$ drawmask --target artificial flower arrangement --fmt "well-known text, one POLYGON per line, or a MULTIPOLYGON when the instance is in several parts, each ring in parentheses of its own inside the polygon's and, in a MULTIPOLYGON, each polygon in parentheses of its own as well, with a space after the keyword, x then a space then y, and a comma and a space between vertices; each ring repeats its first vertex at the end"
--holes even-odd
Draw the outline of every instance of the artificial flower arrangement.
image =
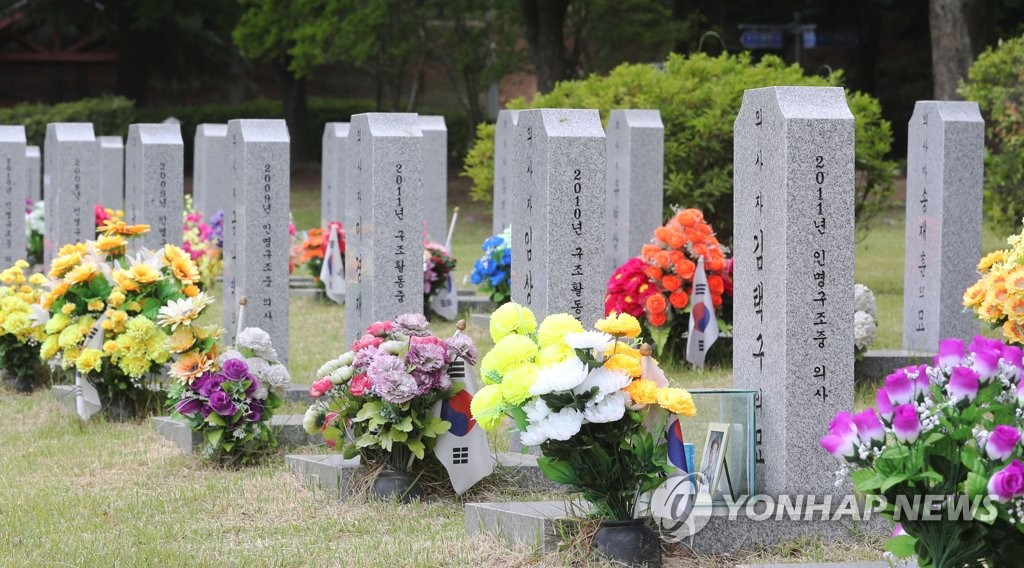
POLYGON ((26 201, 25 224, 26 236, 27 260, 30 265, 42 265, 44 260, 43 251, 45 226, 44 222, 45 210, 45 205, 42 200, 33 202, 30 197, 26 201))
POLYGON ((435 416, 432 409, 437 402, 451 397, 463 389, 463 384, 453 380, 449 373, 450 366, 460 357, 469 365, 476 365, 477 351, 470 337, 460 333, 443 340, 432 334, 423 314, 404 314, 391 321, 381 321, 370 325, 363 336, 354 342, 350 350, 327 362, 317 371, 320 378, 310 387, 310 395, 316 399, 304 415, 304 427, 309 434, 321 433, 329 446, 340 448, 346 458, 361 456, 364 463, 382 466, 387 470, 401 472, 414 471, 414 460, 423 460, 438 436, 448 431, 452 423, 435 416))
POLYGON ((493 303, 499 306, 511 301, 511 262, 512 258, 511 227, 501 233, 490 237, 482 244, 484 255, 476 261, 472 272, 468 277, 469 282, 480 287, 493 303))
POLYGON ((876 317, 877 317, 875 296, 867 286, 857 283, 854 288, 854 336, 855 356, 858 361, 862 359, 867 350, 876 338, 877 326, 876 317))
POLYGON ((891 538, 886 548, 898 558, 916 554, 921 565, 939 568, 1018 565, 1024 551, 1024 467, 1022 463, 1021 430, 1024 425, 1024 365, 1021 348, 977 335, 966 349, 961 339, 943 339, 933 365, 904 367, 889 375, 877 393, 875 406, 855 415, 841 411, 829 425, 829 433, 820 441, 824 449, 844 462, 837 485, 849 474, 858 493, 885 497, 886 507, 882 513, 893 519, 899 497, 919 508, 921 496, 940 496, 934 503, 924 500, 925 518, 899 518, 903 533, 891 538))
MULTIPOLYGON (((691 418, 696 412, 691 394, 682 388, 672 388, 644 376, 644 361, 638 346, 641 331, 639 321, 629 314, 614 314, 596 323, 597 331, 585 331, 581 323, 566 313, 547 316, 539 326, 532 311, 516 303, 505 304, 491 315, 490 334, 496 345, 481 360, 481 378, 485 385, 474 397, 471 406, 472 416, 484 429, 493 430, 509 416, 526 446, 539 446, 544 455, 538 461, 541 470, 550 480, 570 486, 592 505, 593 515, 610 520, 632 520, 639 495, 657 488, 673 468, 668 462, 664 431, 670 414, 691 418)), ((651 359, 647 364, 656 370, 656 363, 651 359)))
MULTIPOLYGON (((291 380, 287 368, 277 360, 278 356, 266 331, 255 327, 242 329, 236 339, 236 346, 220 355, 216 363, 197 376, 183 377, 171 387, 169 398, 176 414, 185 417, 193 431, 202 435, 206 443, 203 452, 204 457, 230 463, 246 463, 255 462, 277 447, 276 435, 270 426, 271 417, 283 404, 284 392, 291 380)), ((192 325, 183 323, 179 329, 188 329, 192 325)), ((161 310, 162 319, 172 315, 161 310)), ((216 343, 208 348, 215 351, 216 343)), ((168 345, 173 345, 173 335, 168 345)))
POLYGON ((963 297, 963 307, 973 310, 979 319, 995 328, 1002 327, 1002 334, 1008 342, 1024 345, 1024 231, 1018 234, 1010 236, 1007 240, 1008 248, 989 253, 980 260, 977 267, 980 277, 976 283, 967 289, 963 297))
MULTIPOLYGON (((164 306, 176 301, 180 319, 199 313, 211 300, 198 288, 199 272, 188 254, 170 243, 156 252, 143 250, 133 255, 127 253, 130 239, 148 231, 148 225, 128 225, 117 215, 105 221, 96 240, 63 246, 50 265, 48 291, 40 296, 40 306, 51 315, 45 326, 46 337, 40 349, 42 359, 79 373, 96 387, 103 404, 113 416, 118 411, 135 416, 160 407, 163 395, 159 375, 172 356, 165 342, 172 333, 157 324, 158 312, 164 306)), ((211 339, 219 329, 215 326, 193 326, 194 337, 203 341, 211 339)), ((201 366, 209 363, 202 357, 189 357, 186 364, 201 366)))
POLYGON ((29 392, 41 385, 43 376, 39 364, 39 345, 45 338, 45 314, 39 313, 38 303, 47 277, 40 274, 33 274, 27 278, 24 271, 29 267, 28 261, 18 260, 15 265, 0 272, 0 315, 0 369, 6 370, 9 379, 18 391, 29 392))
POLYGON ((655 229, 652 240, 643 247, 639 256, 631 259, 615 271, 609 279, 606 300, 606 313, 626 313, 639 318, 660 356, 682 357, 679 345, 685 351, 685 342, 681 341, 666 348, 669 337, 682 337, 688 329, 690 295, 698 260, 704 258, 708 287, 720 321, 730 311, 723 308, 724 301, 732 295, 731 262, 726 259, 727 249, 719 243, 712 229, 698 209, 686 209, 678 212, 664 225, 655 229))
POLYGON ((220 214, 220 222, 211 225, 203 222, 203 216, 202 212, 194 210, 192 196, 186 194, 183 216, 183 241, 182 248, 192 259, 196 263, 200 273, 200 284, 202 289, 207 290, 211 289, 217 277, 222 273, 223 267, 222 253, 223 239, 223 213, 220 214))
POLYGON ((456 266, 456 260, 450 254, 447 248, 440 243, 425 241, 423 253, 423 283, 424 305, 428 306, 432 298, 448 287, 450 275, 456 266))
POLYGON ((339 231, 339 251, 343 260, 345 253, 345 234, 342 224, 336 221, 331 221, 326 228, 315 228, 300 234, 301 242, 293 247, 292 256, 296 266, 304 266, 313 277, 318 288, 323 288, 324 284, 320 279, 321 270, 325 259, 330 238, 331 227, 337 227, 339 231))

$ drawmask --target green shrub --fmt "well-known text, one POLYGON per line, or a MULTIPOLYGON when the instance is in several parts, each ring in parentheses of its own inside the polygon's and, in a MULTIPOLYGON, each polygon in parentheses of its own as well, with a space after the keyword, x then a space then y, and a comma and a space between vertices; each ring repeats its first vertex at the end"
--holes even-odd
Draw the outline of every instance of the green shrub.
POLYGON ((1016 230, 1024 214, 1024 113, 1024 84, 1021 80, 1021 71, 1024 67, 1024 36, 1001 42, 980 55, 970 69, 967 81, 961 84, 959 92, 965 99, 977 102, 986 123, 985 189, 984 202, 985 217, 1001 230, 1008 231, 1016 230))
POLYGON ((129 99, 122 97, 101 97, 51 105, 39 103, 26 103, 7 108, 0 108, 0 124, 20 124, 25 126, 28 143, 42 146, 45 138, 46 124, 53 122, 92 122, 96 135, 126 135, 129 124, 134 121, 135 113, 134 104, 129 99))
MULTIPOLYGON (((733 124, 745 89, 777 85, 836 86, 843 84, 841 72, 828 77, 806 76, 798 66, 787 66, 777 57, 767 56, 755 65, 746 53, 715 57, 699 54, 688 57, 674 54, 669 57, 663 71, 648 65, 628 64, 620 66, 607 75, 560 83, 552 92, 537 96, 530 104, 521 98, 509 102, 508 108, 597 108, 606 122, 610 110, 618 108, 659 108, 665 128, 665 195, 666 213, 674 206, 699 208, 705 212, 722 238, 728 242, 732 233, 732 196, 733 124)), ((882 119, 879 102, 868 94, 848 93, 850 108, 856 119, 857 213, 862 223, 884 206, 892 191, 892 180, 895 164, 884 159, 892 143, 891 125, 882 119)), ((473 197, 484 202, 491 199, 494 126, 483 125, 478 128, 476 143, 467 156, 463 172, 474 180, 473 197)))

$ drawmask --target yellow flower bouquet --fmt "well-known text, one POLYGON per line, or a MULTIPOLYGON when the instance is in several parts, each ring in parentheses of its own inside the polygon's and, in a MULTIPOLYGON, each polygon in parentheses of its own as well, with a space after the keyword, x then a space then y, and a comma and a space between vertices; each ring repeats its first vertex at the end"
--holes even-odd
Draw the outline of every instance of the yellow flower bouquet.
POLYGON ((18 260, 15 265, 0 272, 0 346, 0 368, 6 372, 8 381, 19 391, 28 392, 41 385, 44 377, 38 358, 39 345, 45 337, 44 328, 45 316, 38 308, 39 298, 46 279, 41 273, 28 276, 24 272, 29 266, 25 260, 18 260))
POLYGON ((640 324, 631 314, 614 314, 596 323, 597 331, 587 331, 572 315, 553 314, 538 324, 532 312, 519 304, 509 303, 492 313, 489 330, 496 346, 482 358, 480 368, 484 387, 474 396, 471 407, 473 418, 485 429, 494 429, 507 417, 511 418, 525 446, 539 446, 544 455, 539 460, 540 469, 550 480, 571 486, 593 505, 593 514, 604 519, 633 520, 638 496, 659 486, 674 468, 668 463, 664 430, 671 414, 687 417, 695 416, 694 400, 685 389, 668 387, 654 360, 641 353, 639 342, 640 324))
POLYGON ((199 272, 189 255, 177 246, 168 244, 158 251, 143 250, 128 254, 129 240, 149 230, 147 225, 128 225, 118 216, 103 221, 97 240, 63 246, 50 265, 48 289, 40 298, 40 305, 50 314, 40 352, 43 360, 53 361, 65 370, 79 373, 94 385, 108 414, 134 417, 162 407, 165 397, 160 379, 163 368, 171 361, 172 351, 181 355, 170 372, 178 379, 204 372, 216 357, 216 350, 211 348, 220 332, 219 326, 191 325, 211 300, 198 288, 199 272))
POLYGON ((980 277, 978 281, 967 289, 963 297, 963 307, 973 310, 979 319, 989 324, 994 328, 1001 327, 1006 342, 1024 345, 1024 230, 1019 234, 1010 236, 1007 240, 1008 248, 989 253, 980 260, 977 267, 980 277))

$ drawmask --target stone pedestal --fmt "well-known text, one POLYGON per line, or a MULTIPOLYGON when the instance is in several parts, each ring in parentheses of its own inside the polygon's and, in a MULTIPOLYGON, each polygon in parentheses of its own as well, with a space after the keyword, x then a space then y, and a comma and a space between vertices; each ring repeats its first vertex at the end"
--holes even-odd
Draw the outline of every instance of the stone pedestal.
MULTIPOLYGON (((322 445, 323 441, 319 435, 313 436, 306 433, 302 425, 303 415, 277 415, 271 418, 270 426, 275 432, 280 447, 289 447, 322 445)), ((201 435, 193 432, 186 422, 167 416, 150 418, 150 422, 160 435, 174 443, 185 453, 193 453, 202 449, 204 442, 201 435)))

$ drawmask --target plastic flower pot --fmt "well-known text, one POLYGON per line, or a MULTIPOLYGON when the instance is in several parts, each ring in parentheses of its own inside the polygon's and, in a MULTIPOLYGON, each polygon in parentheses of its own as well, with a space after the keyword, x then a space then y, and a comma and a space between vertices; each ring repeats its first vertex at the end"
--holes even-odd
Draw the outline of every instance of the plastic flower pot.
POLYGON ((370 493, 375 498, 386 501, 394 499, 403 504, 407 504, 414 500, 422 499, 423 494, 415 474, 403 471, 381 470, 371 486, 370 493))
POLYGON ((644 518, 627 520, 603 520, 594 537, 593 545, 600 554, 611 561, 633 567, 661 568, 662 564, 662 552, 658 536, 644 518))

